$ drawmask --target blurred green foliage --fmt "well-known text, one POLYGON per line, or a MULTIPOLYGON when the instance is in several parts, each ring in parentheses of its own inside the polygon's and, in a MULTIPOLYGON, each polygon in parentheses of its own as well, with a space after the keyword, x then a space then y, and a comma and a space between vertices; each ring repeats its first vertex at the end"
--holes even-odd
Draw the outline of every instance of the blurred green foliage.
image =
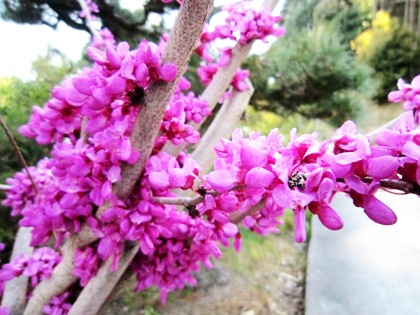
POLYGON ((387 96, 389 92, 396 89, 397 80, 400 78, 410 81, 414 76, 420 72, 420 38, 412 31, 407 27, 399 16, 393 16, 391 12, 381 10, 376 12, 372 19, 369 23, 369 27, 358 34, 351 43, 351 45, 359 59, 368 64, 374 70, 373 78, 377 81, 378 85, 373 98, 383 104, 387 102, 387 96))
POLYGON ((387 101, 387 96, 390 91, 397 89, 396 83, 399 78, 404 78, 408 83, 416 75, 420 73, 420 45, 415 42, 419 40, 414 34, 404 27, 397 25, 392 30, 391 38, 382 45, 375 49, 372 55, 372 59, 368 61, 374 70, 375 76, 379 83, 379 86, 375 95, 375 99, 382 103, 387 101))
POLYGON ((287 1, 285 8, 285 16, 287 35, 275 42, 265 55, 249 57, 247 64, 256 91, 250 103, 258 110, 266 110, 285 117, 295 113, 307 118, 319 118, 325 120, 333 125, 338 126, 348 119, 354 119, 364 104, 368 103, 374 92, 375 83, 371 69, 355 57, 350 48, 349 40, 362 29, 362 23, 366 18, 366 13, 359 10, 356 5, 349 6, 339 1, 312 0, 299 2, 287 1))
POLYGON ((367 101, 373 92, 375 86, 374 81, 370 80, 372 73, 369 67, 357 60, 349 49, 337 39, 339 35, 326 25, 321 25, 309 30, 301 31, 292 36, 288 36, 276 42, 263 57, 253 56, 248 62, 248 67, 251 71, 251 78, 256 90, 251 103, 256 109, 268 110, 283 116, 292 113, 296 113, 309 118, 323 118, 334 125, 338 125, 350 118, 354 118, 360 110, 360 105, 367 101))

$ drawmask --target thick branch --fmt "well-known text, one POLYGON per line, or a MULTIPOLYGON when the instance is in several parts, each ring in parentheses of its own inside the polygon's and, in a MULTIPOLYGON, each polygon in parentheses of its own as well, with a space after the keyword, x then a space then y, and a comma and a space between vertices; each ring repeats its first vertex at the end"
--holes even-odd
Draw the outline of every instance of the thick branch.
POLYGON ((192 157, 202 168, 204 172, 211 168, 213 162, 216 156, 214 149, 215 145, 219 142, 221 138, 230 138, 231 135, 246 108, 253 93, 254 89, 249 79, 247 82, 248 86, 247 90, 242 92, 234 91, 233 94, 232 99, 226 100, 217 114, 212 123, 202 138, 192 154, 192 157))
POLYGON ((126 244, 126 248, 123 254, 120 258, 118 268, 115 272, 110 272, 110 268, 112 263, 112 259, 108 259, 100 268, 96 275, 86 286, 70 310, 69 315, 93 315, 97 314, 101 307, 109 296, 123 274, 138 251, 140 246, 138 242, 134 244, 126 244))
MULTIPOLYGON (((134 165, 123 165, 121 180, 113 188, 116 195, 121 199, 128 198, 140 176, 145 164, 151 153, 160 128, 161 121, 170 98, 179 81, 186 69, 195 45, 202 31, 206 19, 213 6, 213 0, 204 0, 200 1, 186 0, 182 5, 166 46, 163 58, 164 62, 170 62, 175 64, 178 70, 176 80, 172 82, 153 82, 146 92, 144 101, 137 118, 131 138, 133 148, 139 151, 141 155, 140 160, 134 165)), ((117 272, 109 273, 110 259, 100 267, 97 275, 86 286, 71 310, 70 314, 95 314, 111 292, 139 248, 138 243, 123 252, 117 272), (92 296, 96 298, 92 305, 92 296)), ((106 207, 102 207, 99 212, 99 216, 106 207)))
MULTIPOLYGON (((219 68, 217 72, 213 77, 210 83, 202 93, 201 98, 207 102, 210 109, 213 110, 217 104, 218 101, 228 88, 235 74, 248 55, 254 42, 252 41, 245 45, 237 43, 232 50, 232 54, 230 62, 226 67, 219 68)), ((164 147, 163 151, 175 156, 177 156, 181 151, 185 149, 185 146, 181 145, 175 146, 168 142, 164 147)), ((280 0, 265 0, 261 6, 261 9, 267 9, 272 11, 280 0)), ((197 131, 204 122, 204 121, 198 124, 194 123, 191 124, 197 131)))
POLYGON ((24 315, 42 314, 42 309, 51 299, 53 297, 62 293, 68 289, 72 284, 76 282, 77 278, 73 275, 75 250, 79 247, 85 246, 97 239, 97 238, 85 224, 77 237, 71 237, 65 244, 62 249, 62 253, 63 257, 61 262, 56 267, 53 272, 51 277, 41 282, 34 290, 31 297, 28 302, 24 315))
MULTIPOLYGON (((11 315, 18 315, 23 313, 25 307, 27 295, 28 277, 24 276, 21 276, 6 283, 5 287, 1 307, 7 307, 11 315)), ((23 252, 27 258, 29 256, 33 253, 34 248, 30 246, 31 236, 31 228, 24 227, 20 227, 17 233, 11 257, 11 260, 23 252)))
POLYGON ((197 1, 189 0, 183 2, 180 11, 165 48, 164 58, 164 62, 170 62, 175 64, 178 70, 175 82, 155 82, 147 89, 145 97, 145 103, 141 108, 135 124, 131 140, 134 149, 140 151, 141 155, 140 160, 133 166, 129 165, 125 165, 122 170, 122 178, 116 185, 114 191, 120 199, 125 199, 129 196, 141 174, 145 164, 151 153, 160 128, 161 122, 166 108, 172 94, 180 79, 186 70, 192 53, 196 43, 201 33, 207 17, 213 6, 213 0, 205 0, 197 1))
POLYGON ((46 279, 39 284, 35 289, 32 296, 27 305, 24 315, 29 315, 42 314, 42 309, 51 299, 51 298, 64 292, 71 285, 78 279, 72 274, 75 250, 76 248, 67 242, 66 245, 66 250, 64 251, 63 259, 60 263, 54 270, 51 278, 46 279))

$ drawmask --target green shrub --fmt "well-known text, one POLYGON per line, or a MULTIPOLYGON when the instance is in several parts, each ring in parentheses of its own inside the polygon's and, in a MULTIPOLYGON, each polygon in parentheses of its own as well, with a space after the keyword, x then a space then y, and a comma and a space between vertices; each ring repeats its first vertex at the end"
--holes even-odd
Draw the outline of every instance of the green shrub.
POLYGON ((370 68, 356 58, 346 45, 341 43, 339 35, 335 32, 331 25, 320 25, 309 31, 302 31, 278 40, 263 57, 253 57, 247 64, 251 71, 251 80, 254 84, 256 92, 251 102, 256 108, 271 111, 281 115, 287 115, 291 112, 297 113, 309 118, 323 118, 334 125, 338 125, 347 119, 354 118, 359 111, 360 101, 364 99, 369 99, 374 90, 374 81, 370 79, 373 75, 370 68))
POLYGON ((375 76, 380 83, 374 98, 381 102, 386 101, 389 92, 396 89, 396 83, 399 78, 403 78, 409 82, 416 74, 420 73, 420 45, 415 43, 418 41, 410 31, 403 27, 398 26, 393 28, 392 33, 392 37, 376 51, 373 54, 370 64, 375 71, 375 76))

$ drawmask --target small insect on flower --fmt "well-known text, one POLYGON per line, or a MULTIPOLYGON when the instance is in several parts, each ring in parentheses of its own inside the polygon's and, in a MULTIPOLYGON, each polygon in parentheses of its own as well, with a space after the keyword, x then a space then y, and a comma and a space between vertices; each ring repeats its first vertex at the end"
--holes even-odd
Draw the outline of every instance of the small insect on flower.
POLYGON ((189 205, 187 206, 186 207, 186 208, 191 218, 195 218, 199 216, 200 216, 200 214, 198 210, 197 210, 195 205, 189 205))
POLYGON ((133 106, 137 106, 142 104, 143 102, 145 94, 145 90, 143 88, 136 85, 133 90, 131 90, 127 92, 127 97, 129 98, 130 104, 133 106))
POLYGON ((201 196, 203 197, 207 194, 207 190, 202 186, 201 186, 197 189, 197 193, 201 196))
POLYGON ((304 173, 297 171, 290 176, 288 180, 288 185, 290 189, 294 189, 292 188, 296 187, 300 190, 304 190, 307 177, 304 173))

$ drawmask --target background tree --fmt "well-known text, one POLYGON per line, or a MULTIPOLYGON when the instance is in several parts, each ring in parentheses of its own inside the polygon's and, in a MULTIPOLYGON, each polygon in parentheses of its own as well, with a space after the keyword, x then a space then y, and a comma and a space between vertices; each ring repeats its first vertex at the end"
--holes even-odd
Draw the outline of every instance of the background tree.
MULTIPOLYGON (((109 29, 114 35, 118 41, 127 40, 137 44, 140 38, 147 38, 151 40, 157 40, 162 32, 163 18, 163 14, 179 6, 177 2, 166 4, 159 0, 151 0, 145 1, 144 7, 139 3, 139 9, 132 12, 121 7, 118 0, 99 0, 94 2, 98 7, 99 11, 95 14, 100 20, 102 26, 109 29), (154 14, 160 18, 161 22, 154 26, 150 22, 150 16, 154 14)), ((90 32, 85 19, 79 16, 81 8, 77 1, 71 0, 5 0, 0 7, 2 17, 7 20, 11 20, 18 23, 43 24, 51 27, 55 29, 60 21, 64 22, 70 27, 88 32, 90 32)))
POLYGON ((380 103, 386 103, 388 91, 394 86, 394 82, 400 78, 409 79, 420 71, 420 45, 418 45, 419 36, 403 21, 397 8, 397 4, 385 3, 381 7, 390 11, 381 10, 376 11, 368 27, 359 34, 351 43, 352 48, 355 52, 358 58, 372 67, 375 73, 374 78, 378 81, 378 86, 374 96, 380 103))
POLYGON ((362 21, 366 19, 366 14, 355 5, 350 5, 341 1, 324 1, 313 0, 300 2, 286 1, 285 10, 287 34, 272 45, 266 54, 249 59, 247 65, 253 74, 251 78, 256 87, 256 91, 251 102, 256 108, 270 111, 280 115, 287 115, 291 112, 299 113, 305 117, 314 118, 322 118, 336 125, 347 119, 352 118, 360 111, 360 107, 371 97, 375 86, 370 78, 372 74, 368 66, 357 60, 350 49, 349 42, 360 30, 362 26, 362 21))

